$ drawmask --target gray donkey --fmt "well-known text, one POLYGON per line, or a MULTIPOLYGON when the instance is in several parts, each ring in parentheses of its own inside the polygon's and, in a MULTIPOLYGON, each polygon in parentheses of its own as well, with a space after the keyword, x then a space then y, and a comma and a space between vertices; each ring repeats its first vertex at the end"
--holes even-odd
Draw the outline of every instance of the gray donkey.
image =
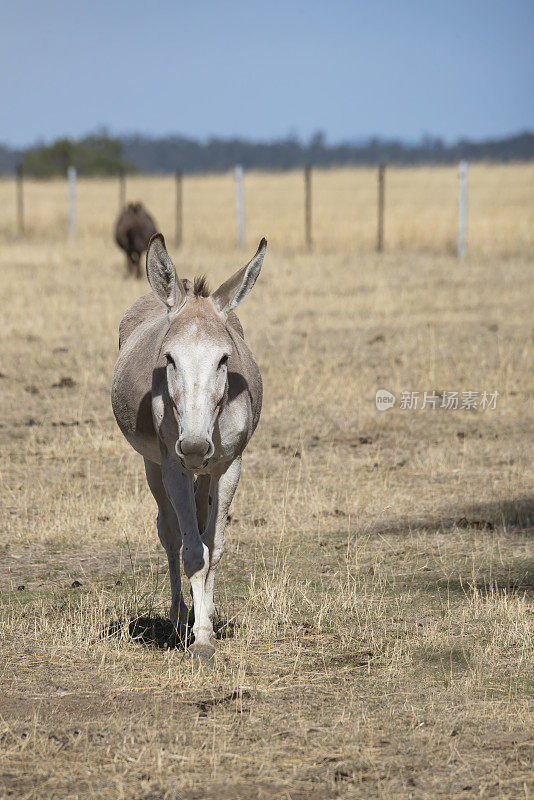
POLYGON ((200 661, 208 661, 215 655, 213 621, 215 609, 213 597, 216 569, 224 551, 227 514, 240 477, 242 454, 259 421, 262 401, 262 379, 256 361, 245 342, 241 324, 233 311, 251 291, 260 271, 268 242, 263 238, 253 259, 210 295, 204 279, 180 280, 160 233, 150 239, 146 260, 147 276, 153 292, 140 297, 126 312, 119 327, 119 354, 114 373, 111 395, 113 410, 120 429, 132 447, 144 457, 147 482, 158 505, 157 530, 168 557, 172 599, 170 616, 177 636, 184 637, 189 612, 181 594, 180 551, 183 542, 183 569, 191 582, 194 614, 192 654, 200 661))

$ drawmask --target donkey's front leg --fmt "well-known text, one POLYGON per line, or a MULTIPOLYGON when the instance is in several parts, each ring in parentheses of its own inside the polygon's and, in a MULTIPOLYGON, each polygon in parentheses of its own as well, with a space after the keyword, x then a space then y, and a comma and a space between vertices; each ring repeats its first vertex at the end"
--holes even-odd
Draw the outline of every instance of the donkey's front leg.
POLYGON ((214 598, 214 586, 216 570, 225 549, 225 530, 229 508, 236 490, 239 481, 241 470, 241 455, 234 460, 223 474, 218 477, 213 477, 210 489, 213 503, 207 528, 202 538, 204 543, 209 547, 210 562, 205 584, 206 608, 212 622, 215 611, 214 598))
POLYGON ((193 474, 182 469, 177 463, 167 458, 162 462, 162 472, 165 489, 179 520, 183 541, 183 558, 184 570, 191 583, 195 619, 193 627, 194 643, 190 649, 192 653, 202 661, 209 661, 213 656, 215 649, 212 639, 213 627, 206 601, 205 583, 209 568, 209 550, 200 537, 196 515, 193 474))

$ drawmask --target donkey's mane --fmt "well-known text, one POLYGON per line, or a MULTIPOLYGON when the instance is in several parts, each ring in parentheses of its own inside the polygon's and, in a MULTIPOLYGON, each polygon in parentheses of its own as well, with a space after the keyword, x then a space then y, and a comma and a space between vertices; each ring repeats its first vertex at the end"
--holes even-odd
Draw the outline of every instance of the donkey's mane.
POLYGON ((207 297, 211 294, 208 286, 207 280, 205 275, 204 275, 194 277, 193 291, 194 297, 207 297))

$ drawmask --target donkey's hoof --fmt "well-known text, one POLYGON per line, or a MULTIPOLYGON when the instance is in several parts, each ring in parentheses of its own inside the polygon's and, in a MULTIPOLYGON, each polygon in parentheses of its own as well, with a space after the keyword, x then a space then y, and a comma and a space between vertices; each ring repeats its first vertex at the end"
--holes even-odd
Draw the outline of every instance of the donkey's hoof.
POLYGON ((188 651, 193 662, 205 666, 213 666, 215 662, 215 647, 210 644, 193 643, 188 651))

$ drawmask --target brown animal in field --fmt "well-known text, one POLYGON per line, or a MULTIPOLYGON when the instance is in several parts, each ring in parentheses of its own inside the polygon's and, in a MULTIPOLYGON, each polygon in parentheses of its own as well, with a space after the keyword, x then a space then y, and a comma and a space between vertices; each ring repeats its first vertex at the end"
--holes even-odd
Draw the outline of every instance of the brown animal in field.
POLYGON ((141 202, 127 204, 121 213, 117 221, 115 231, 115 238, 118 245, 126 254, 126 264, 127 276, 134 275, 139 279, 141 275, 140 259, 143 252, 147 249, 150 239, 156 232, 155 222, 141 202))

